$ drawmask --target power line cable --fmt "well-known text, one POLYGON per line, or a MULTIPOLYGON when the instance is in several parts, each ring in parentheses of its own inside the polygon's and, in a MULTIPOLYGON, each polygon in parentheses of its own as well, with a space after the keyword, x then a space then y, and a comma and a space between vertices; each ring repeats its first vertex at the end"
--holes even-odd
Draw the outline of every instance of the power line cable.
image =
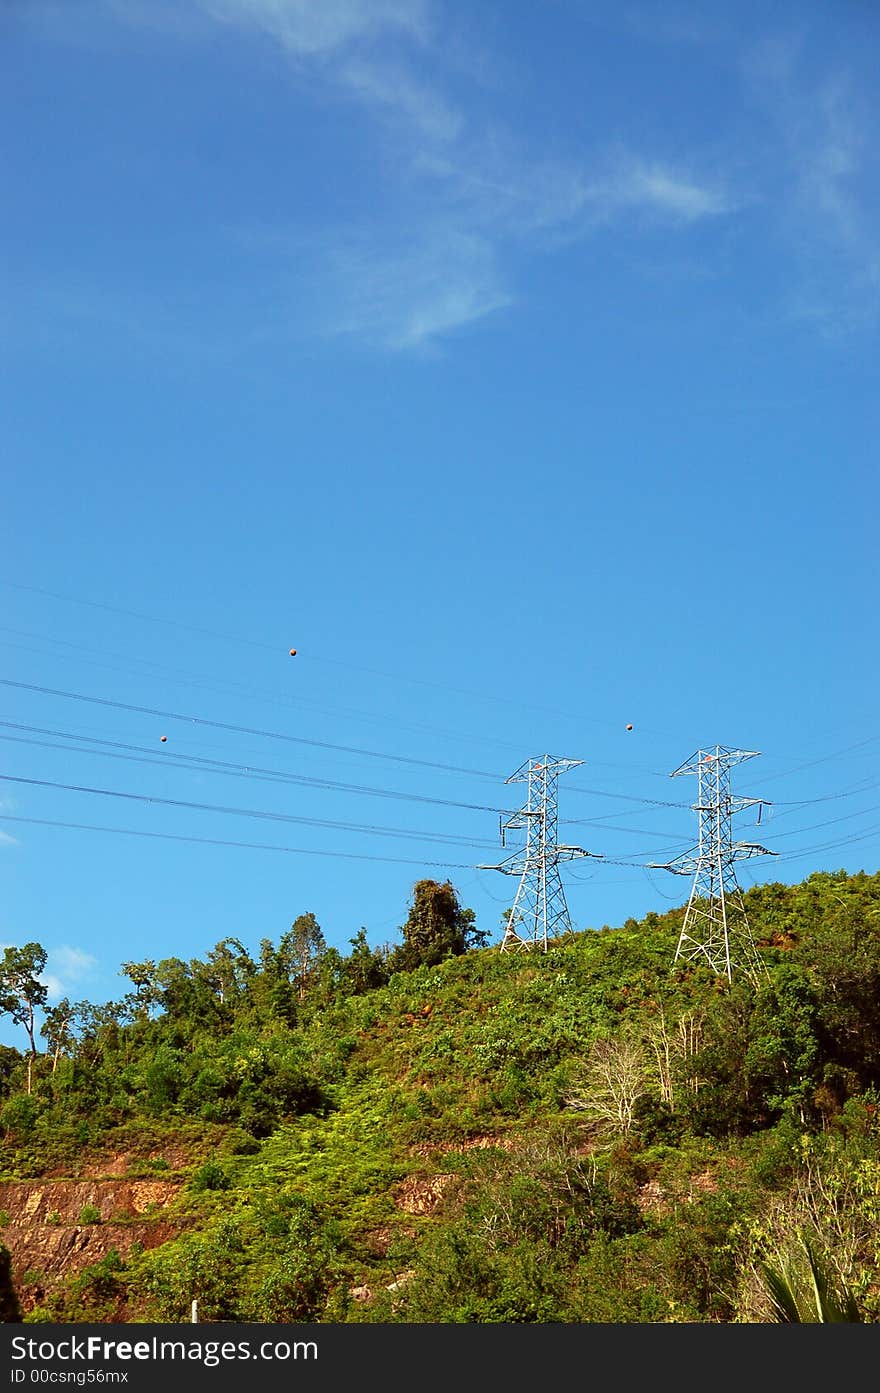
MULTIPOLYGON (((356 747, 350 747, 279 732, 244 726, 157 708, 146 707, 40 685, 0 678, 0 684, 14 688, 86 703, 213 728, 317 748, 390 760, 395 762, 490 780, 497 785, 503 782, 496 773, 356 747)), ((681 808, 690 807, 685 803, 674 803, 607 791, 579 787, 578 791, 625 801, 654 806, 681 808)), ((480 808, 484 811, 504 811, 500 809, 480 808)), ((664 835, 649 831, 646 835, 664 835)), ((584 820, 564 819, 568 822, 584 820)))
MULTIPOLYGON (((380 834, 387 834, 390 830, 377 825, 336 823, 265 810, 239 808, 123 791, 68 784, 60 782, 6 774, 0 774, 0 780, 19 784, 92 794, 151 804, 184 808, 203 811, 210 811, 274 821, 323 826, 332 826, 341 829, 380 834)), ((464 844, 480 846, 495 844, 476 841, 464 844)), ((407 833, 403 835, 418 835, 407 833)))
POLYGON ((400 721, 378 713, 351 707, 334 707, 287 693, 177 668, 153 661, 91 648, 73 641, 34 633, 0 625, 0 631, 34 639, 52 646, 52 653, 0 639, 2 646, 57 659, 57 645, 81 652, 118 659, 118 663, 80 659, 89 665, 140 677, 144 676, 130 666, 133 662, 151 671, 145 674, 154 679, 160 677, 178 684, 202 690, 218 691, 223 694, 238 693, 281 707, 317 711, 323 714, 338 715, 371 723, 389 725, 394 728, 510 749, 519 750, 518 744, 487 736, 450 730, 422 723, 400 721))
MULTIPOLYGON (((143 747, 120 742, 99 741, 97 737, 67 737, 115 747, 114 750, 84 750, 74 745, 65 746, 23 737, 0 734, 0 739, 78 753, 97 753, 105 757, 123 759, 133 762, 184 769, 194 772, 212 772, 241 777, 248 777, 275 784, 291 784, 331 791, 338 791, 417 802, 471 811, 487 812, 499 815, 503 810, 485 805, 475 805, 459 801, 400 791, 346 783, 327 779, 252 766, 241 766, 203 756, 179 755, 158 758, 143 747), (115 753, 115 749, 141 752, 137 754, 115 753)), ((50 734, 59 735, 64 738, 64 733, 45 731, 50 734)), ((15 723, 0 722, 8 726, 15 723)))
MULTIPOLYGON (((203 627, 152 615, 103 602, 85 600, 46 589, 0 579, 0 584, 53 599, 99 609, 148 622, 168 626, 226 642, 241 643, 267 651, 279 652, 278 646, 266 642, 223 633, 203 627)), ((489 697, 474 691, 413 677, 407 674, 394 674, 337 659, 330 659, 313 653, 307 656, 311 661, 368 673, 396 682, 408 682, 416 685, 473 697, 482 701, 488 700, 524 709, 543 712, 581 722, 588 721, 596 725, 611 726, 611 721, 586 716, 582 713, 578 715, 537 704, 521 702, 495 695, 489 697)), ((653 732, 662 735, 669 732, 653 732)))
POLYGON ((622 800, 647 804, 662 807, 681 809, 690 808, 692 804, 685 802, 675 802, 667 800, 660 800, 622 793, 605 791, 578 785, 566 785, 566 792, 578 792, 595 796, 607 797, 622 800))
POLYGON ((868 779, 862 781, 846 790, 801 800, 773 800, 771 806, 774 811, 774 816, 777 820, 782 817, 788 816, 799 808, 827 801, 834 801, 854 796, 880 786, 880 780, 868 779), (775 813, 776 808, 785 808, 787 812, 775 813))
MULTIPOLYGON (((356 791, 384 797, 396 797, 470 810, 492 812, 500 815, 504 810, 433 798, 428 795, 411 795, 392 790, 371 789, 348 785, 249 766, 238 766, 206 757, 185 755, 158 757, 150 753, 145 747, 53 730, 0 720, 0 726, 55 736, 62 739, 86 741, 90 744, 113 747, 95 750, 85 749, 75 744, 61 745, 48 741, 0 733, 0 740, 58 750, 67 753, 90 754, 168 768, 217 773, 226 776, 251 778, 275 784, 288 782, 331 790, 339 788, 347 792, 356 791)), ((654 829, 617 827, 611 830, 634 834, 662 837, 666 843, 682 844, 680 834, 664 834, 654 829)), ((561 821, 583 825, 596 825, 589 819, 565 819, 561 821)), ((493 846, 493 842, 471 840, 468 845, 493 846)), ((659 847, 644 854, 652 854, 667 848, 659 847)))
POLYGON ((84 694, 55 689, 0 677, 2 685, 68 699, 214 728, 318 748, 388 760, 400 763, 499 781, 499 776, 488 771, 476 770, 417 758, 327 742, 179 713, 167 710, 120 702, 84 694))
POLYGON ((879 740, 880 735, 873 735, 864 740, 855 743, 831 754, 821 756, 796 765, 792 768, 764 778, 763 783, 775 781, 781 778, 787 778, 796 773, 800 772, 804 769, 811 768, 818 764, 828 762, 860 749, 879 740))
POLYGON ((874 806, 822 822, 791 830, 768 837, 768 840, 777 841, 788 837, 800 835, 809 830, 814 830, 878 811, 878 804, 874 806))
POLYGON ((448 863, 377 856, 368 854, 290 847, 222 839, 196 837, 185 835, 97 825, 76 823, 9 815, 0 813, 0 821, 6 821, 77 830, 84 830, 223 847, 265 850, 285 853, 327 857, 446 869, 475 869, 469 863, 448 863))
POLYGON ((821 851, 836 849, 867 840, 871 837, 880 832, 880 823, 862 832, 851 836, 804 848, 795 849, 781 853, 777 858, 779 862, 801 859, 805 856, 821 851))

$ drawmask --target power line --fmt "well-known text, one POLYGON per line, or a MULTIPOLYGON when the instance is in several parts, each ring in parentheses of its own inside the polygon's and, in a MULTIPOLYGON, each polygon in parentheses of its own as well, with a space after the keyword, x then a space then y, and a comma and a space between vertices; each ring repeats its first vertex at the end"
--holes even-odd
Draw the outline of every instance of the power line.
MULTIPOLYGON (((504 815, 500 809, 390 790, 351 785, 252 766, 239 766, 207 757, 187 755, 160 757, 152 755, 145 747, 88 736, 82 736, 0 720, 0 726, 54 735, 62 739, 86 741, 91 744, 112 747, 95 750, 83 749, 76 745, 61 745, 48 741, 0 733, 0 740, 58 750, 66 753, 97 754, 103 757, 187 771, 216 773, 229 777, 251 778, 272 784, 290 783, 328 791, 344 791, 477 811, 489 812, 504 815), (138 753, 119 753, 130 750, 138 753)), ((630 860, 603 858, 606 864, 631 866, 641 864, 632 857, 669 852, 666 844, 630 854, 630 860)), ((658 833, 656 829, 616 828, 611 830, 663 837, 664 842, 680 845, 684 842, 680 835, 658 833)), ((473 846, 490 846, 488 841, 456 839, 473 846)), ((565 821, 593 825, 589 819, 574 819, 565 821)))
POLYGON ((304 825, 331 827, 337 830, 346 830, 379 835, 392 835, 429 840, 433 839, 461 841, 466 845, 482 846, 492 844, 474 840, 441 837, 441 834, 431 833, 423 837, 421 833, 399 829, 391 829, 377 825, 355 824, 336 821, 307 818, 296 815, 264 810, 232 807, 123 791, 68 784, 59 782, 5 774, 0 774, 0 780, 38 787, 43 787, 117 798, 137 802, 249 817, 266 820, 304 825))
POLYGON ((821 756, 796 765, 791 769, 766 777, 764 782, 775 781, 781 778, 786 778, 807 768, 811 768, 818 764, 831 761, 851 752, 862 749, 866 746, 875 742, 880 739, 880 735, 873 735, 864 740, 855 743, 831 754, 821 756))
POLYGON ((65 595, 46 589, 3 579, 0 583, 12 588, 75 604, 119 614, 123 616, 188 631, 227 642, 235 642, 262 649, 277 652, 276 646, 268 643, 233 635, 226 634, 162 617, 154 616, 104 602, 98 602, 65 595))
POLYGON ((647 798, 639 796, 600 790, 577 785, 572 785, 570 791, 622 800, 678 809, 689 808, 690 804, 683 802, 676 802, 647 798))
POLYGON ((878 804, 874 806, 821 822, 774 835, 773 840, 777 841, 789 837, 799 835, 809 830, 815 830, 878 811, 878 804))
POLYGON ((678 842, 682 840, 680 834, 665 833, 652 829, 629 827, 620 825, 609 828, 605 823, 592 819, 578 819, 567 818, 558 820, 560 824, 597 827, 601 830, 630 833, 642 836, 649 836, 661 838, 667 841, 678 842))
MULTIPOLYGON (((86 600, 37 587, 0 579, 0 584, 68 603, 78 604, 198 634, 225 642, 241 643, 275 653, 280 650, 276 645, 235 635, 231 635, 164 617, 155 616, 106 603, 86 600)), ((482 701, 489 700, 524 709, 539 711, 582 722, 586 721, 608 727, 612 722, 529 703, 520 702, 495 695, 489 697, 477 692, 413 677, 406 674, 393 674, 360 665, 310 654, 311 661, 368 673, 396 682, 408 682, 414 685, 470 696, 482 701)))
MULTIPOLYGON (((433 769, 497 781, 497 775, 489 772, 356 747, 350 747, 269 730, 238 725, 166 710, 113 701, 109 699, 0 678, 0 683, 10 687, 73 700, 244 734, 433 769)), ((242 776, 301 783, 317 787, 425 802, 477 811, 500 812, 497 808, 361 786, 250 766, 237 767, 228 762, 176 753, 174 759, 186 761, 176 768, 198 764, 215 772, 227 772, 242 776)), ((690 805, 575 785, 576 791, 654 807, 686 807, 690 805)), ((81 741, 135 751, 148 757, 144 761, 174 766, 172 760, 155 760, 144 747, 74 735, 66 732, 46 731, 61 738, 81 741)), ((876 782, 863 782, 850 789, 807 800, 797 800, 787 805, 790 812, 808 804, 849 796, 876 786, 876 782)), ((678 840, 674 835, 621 826, 613 830, 664 837, 671 841, 678 840)), ((596 819, 565 819, 566 823, 596 826, 603 825, 596 819)), ((44 729, 3 722, 7 727, 40 731, 44 729)), ((877 737, 872 737, 851 748, 860 748, 877 737)), ((838 757, 830 754, 825 759, 838 757)))
MULTIPOLYGON (((64 738, 86 740, 92 743, 115 747, 97 751, 85 750, 73 745, 65 746, 43 741, 0 734, 0 739, 82 754, 97 753, 105 757, 188 770, 192 772, 214 772, 236 777, 248 777, 275 784, 293 784, 330 791, 338 791, 417 802, 471 811, 490 812, 498 815, 502 810, 485 805, 477 805, 426 795, 359 785, 253 766, 241 766, 203 756, 181 755, 157 757, 143 747, 125 743, 100 740, 96 737, 78 737, 60 732, 44 731, 64 738), (141 752, 128 754, 116 753, 115 749, 141 752)), ((0 721, 0 725, 11 726, 16 723, 0 721)), ((40 731, 38 727, 15 727, 40 731)))
POLYGON ((880 823, 862 832, 851 836, 804 848, 797 849, 779 854, 778 861, 785 862, 801 859, 805 856, 821 851, 836 849, 847 846, 866 840, 880 832, 880 823))
POLYGON ((775 815, 777 821, 782 816, 788 816, 798 808, 828 801, 834 801, 854 796, 880 786, 880 780, 863 780, 844 791, 818 796, 813 798, 797 800, 774 800, 774 809, 781 806, 789 811, 775 815))
POLYGON ((388 760, 405 764, 464 774, 498 781, 498 776, 490 772, 455 766, 406 756, 347 746, 209 719, 156 708, 135 705, 79 693, 74 693, 0 677, 2 685, 97 705, 240 733, 318 748, 388 760))
POLYGON ((178 668, 151 660, 110 652, 106 649, 97 649, 65 639, 20 630, 0 624, 0 631, 34 639, 52 646, 51 656, 44 650, 0 640, 2 646, 57 659, 58 645, 80 652, 115 658, 118 662, 96 661, 92 659, 74 659, 87 665, 142 676, 131 664, 147 669, 149 678, 163 677, 176 684, 203 690, 217 691, 222 694, 241 693, 278 706, 306 710, 313 709, 325 714, 347 716, 372 724, 389 725, 393 728, 438 735, 444 738, 471 741, 506 749, 519 748, 513 742, 482 735, 450 730, 421 723, 399 721, 385 715, 352 707, 336 707, 294 696, 288 693, 178 668))
POLYGON ((299 848, 222 839, 196 837, 185 835, 97 825, 75 823, 0 814, 0 821, 7 821, 77 830, 86 830, 132 836, 225 847, 265 850, 285 853, 348 859, 446 869, 474 869, 471 865, 463 863, 447 863, 376 856, 368 854, 299 848))
MULTIPOLYGON (((162 709, 146 707, 83 694, 0 678, 0 684, 15 688, 111 708, 218 729, 312 747, 381 759, 489 780, 497 784, 499 780, 497 775, 491 772, 356 747, 350 747, 269 730, 238 725, 162 709)), ((680 808, 690 805, 595 789, 580 788, 579 792, 653 806, 680 808)), ((565 822, 579 822, 592 826, 592 820, 566 819, 565 822)), ((665 835, 642 829, 648 835, 665 835)), ((68 736, 64 738, 87 739, 91 737, 68 736)), ((481 807, 481 811, 499 811, 481 807)))

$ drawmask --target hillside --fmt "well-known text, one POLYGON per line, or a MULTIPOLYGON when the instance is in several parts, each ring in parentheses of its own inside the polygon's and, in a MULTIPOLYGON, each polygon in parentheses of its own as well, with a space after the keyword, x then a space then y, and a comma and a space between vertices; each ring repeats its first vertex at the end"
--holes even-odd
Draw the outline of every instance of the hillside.
POLYGON ((576 933, 544 954, 487 948, 449 887, 434 887, 436 918, 413 915, 398 949, 371 951, 361 931, 347 957, 325 946, 312 916, 302 915, 278 946, 264 939, 256 959, 235 939, 214 946, 203 961, 124 964, 134 991, 108 1007, 65 1003, 48 1017, 38 1058, 3 1048, 0 1165, 5 1320, 18 1321, 185 1321, 196 1298, 200 1319, 275 1322, 749 1322, 776 1320, 766 1268, 782 1277, 806 1320, 810 1251, 846 1319, 880 1319, 880 876, 822 872, 796 886, 764 885, 744 897, 766 975, 757 985, 673 961, 683 910, 576 933))

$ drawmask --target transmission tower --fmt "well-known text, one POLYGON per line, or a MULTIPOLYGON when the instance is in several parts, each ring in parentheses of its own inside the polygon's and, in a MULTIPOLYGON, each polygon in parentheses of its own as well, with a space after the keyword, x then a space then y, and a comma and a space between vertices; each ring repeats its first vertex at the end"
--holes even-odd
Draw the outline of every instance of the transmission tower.
POLYGON ((506 833, 525 829, 526 847, 498 865, 478 867, 520 876, 519 884, 500 947, 502 951, 540 946, 546 953, 549 941, 572 930, 558 866, 559 862, 595 855, 579 847, 557 844, 557 781, 560 773, 584 762, 579 760, 559 759, 546 755, 524 762, 505 783, 527 782, 528 788, 526 805, 500 823, 501 845, 506 846, 506 833))
POLYGON ((680 875, 693 875, 693 882, 674 959, 705 960, 714 971, 732 980, 733 970, 741 970, 754 980, 767 970, 755 948, 735 870, 736 860, 774 853, 756 843, 732 841, 731 815, 750 806, 758 806, 758 824, 767 799, 732 796, 730 770, 736 764, 755 756, 760 752, 736 750, 717 745, 711 750, 699 750, 670 775, 698 774, 698 798, 693 807, 699 816, 699 839, 697 847, 665 864, 649 863, 680 875))

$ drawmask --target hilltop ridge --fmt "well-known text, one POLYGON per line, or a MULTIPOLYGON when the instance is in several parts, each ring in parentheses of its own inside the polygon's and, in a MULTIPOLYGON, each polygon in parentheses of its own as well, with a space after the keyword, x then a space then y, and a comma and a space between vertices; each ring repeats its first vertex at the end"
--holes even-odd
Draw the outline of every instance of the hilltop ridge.
POLYGON ((880 874, 820 872, 794 887, 771 883, 746 892, 749 921, 767 976, 757 985, 673 960, 683 908, 573 934, 543 954, 473 946, 475 928, 454 897, 448 908, 458 934, 406 936, 410 957, 369 948, 362 931, 347 957, 325 946, 313 921, 253 959, 235 939, 216 946, 202 961, 126 965, 135 989, 117 1008, 80 1006, 76 1033, 57 1034, 35 1061, 10 1048, 2 1052, 0 1209, 4 1211, 6 1319, 28 1321, 186 1320, 194 1298, 202 1320, 438 1322, 721 1322, 776 1319, 761 1273, 775 1264, 800 1281, 804 1235, 813 1239, 834 1282, 855 1296, 862 1320, 880 1320, 880 874))

